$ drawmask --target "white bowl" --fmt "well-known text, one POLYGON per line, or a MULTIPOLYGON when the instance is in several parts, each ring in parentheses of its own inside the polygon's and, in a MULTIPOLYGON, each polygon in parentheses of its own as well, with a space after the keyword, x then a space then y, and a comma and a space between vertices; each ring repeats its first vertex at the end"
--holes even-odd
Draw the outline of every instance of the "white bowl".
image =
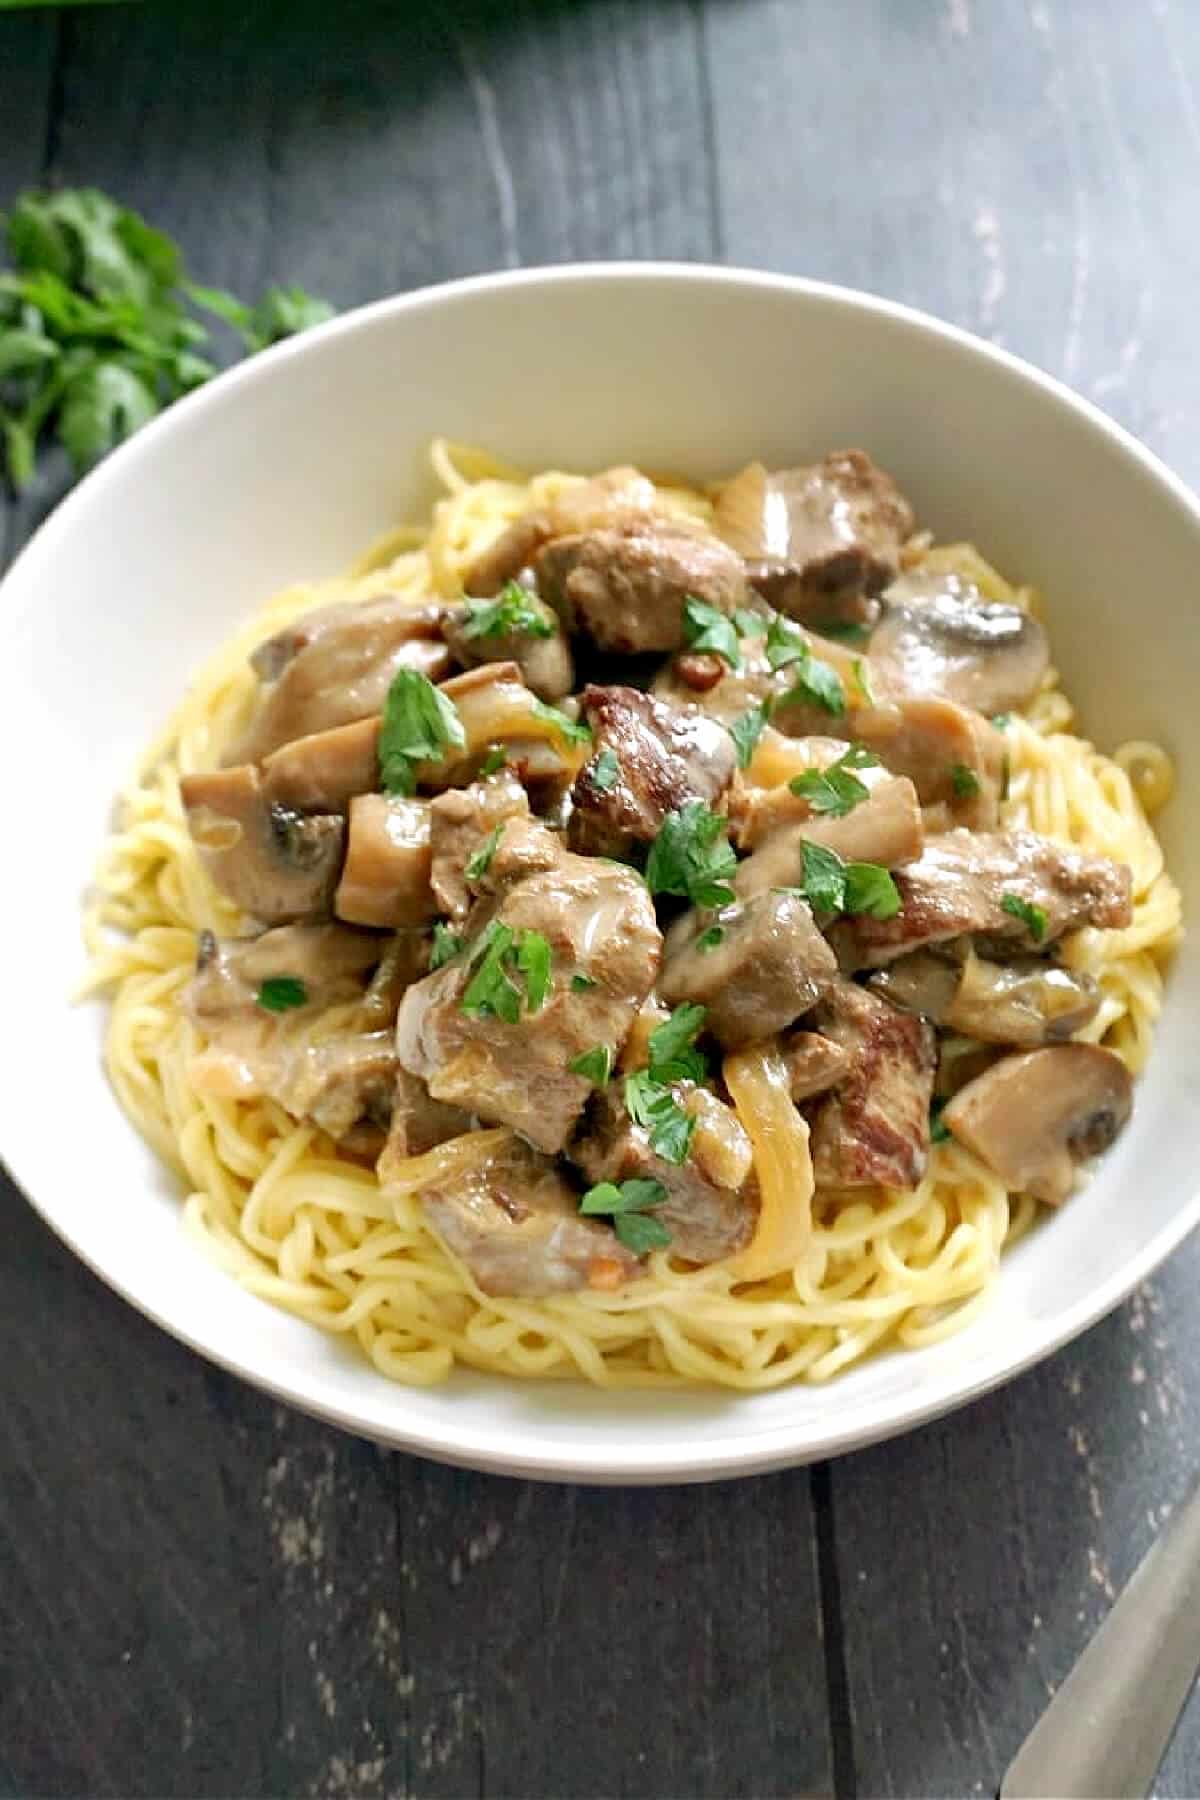
POLYGON ((1196 1154, 1200 1067, 1200 939, 1184 944, 1133 1121, 1090 1186, 1006 1257, 992 1305, 966 1332, 934 1348, 881 1355, 831 1384, 733 1398, 727 1393, 604 1395, 576 1385, 519 1385, 465 1374, 430 1392, 389 1384, 345 1345, 245 1294, 182 1236, 178 1192, 119 1111, 100 1069, 101 1008, 71 1008, 67 989, 82 968, 78 910, 118 785, 202 658, 266 595, 296 577, 336 571, 389 523, 422 514, 432 497, 424 458, 436 432, 486 445, 521 465, 591 468, 628 460, 706 478, 750 460, 799 461, 845 443, 869 447, 940 536, 971 537, 1000 568, 1047 593, 1055 654, 1089 731, 1103 747, 1133 736, 1163 740, 1178 759, 1181 797, 1161 822, 1174 874, 1188 899, 1200 893, 1200 841, 1183 827, 1200 789, 1200 667, 1193 596, 1200 569, 1200 508, 1182 485, 1113 423, 1034 369, 931 318, 861 295, 796 280, 682 266, 610 265, 485 277, 381 303, 336 321, 227 374, 142 433, 80 486, 30 544, 3 584, 0 713, 7 795, 5 930, 0 945, 6 1078, 0 1089, 0 1153, 36 1208, 91 1267, 142 1311, 216 1362, 315 1414, 380 1441, 482 1469, 599 1481, 697 1480, 793 1464, 865 1444, 949 1410, 1043 1357, 1114 1306, 1176 1246, 1200 1216, 1196 1154))

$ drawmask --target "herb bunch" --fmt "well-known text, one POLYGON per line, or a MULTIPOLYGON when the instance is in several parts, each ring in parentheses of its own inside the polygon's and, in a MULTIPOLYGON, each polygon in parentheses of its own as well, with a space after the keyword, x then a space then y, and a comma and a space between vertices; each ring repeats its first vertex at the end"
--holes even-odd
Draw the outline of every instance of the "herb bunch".
POLYGON ((0 270, 0 468, 18 491, 31 481, 40 449, 56 440, 66 451, 79 474, 178 398, 200 386, 218 371, 208 355, 210 332, 194 311, 211 314, 231 325, 250 354, 331 316, 332 308, 298 288, 271 287, 253 308, 223 290, 198 286, 188 279, 178 244, 139 215, 95 189, 70 189, 51 194, 26 191, 0 219, 11 268, 0 270))

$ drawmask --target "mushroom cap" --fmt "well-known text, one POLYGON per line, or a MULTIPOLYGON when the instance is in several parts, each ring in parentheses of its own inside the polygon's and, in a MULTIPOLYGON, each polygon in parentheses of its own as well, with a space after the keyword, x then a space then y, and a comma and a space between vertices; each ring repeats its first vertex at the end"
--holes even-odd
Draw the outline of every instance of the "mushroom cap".
POLYGON ((983 1160, 1013 1190, 1025 1191, 1050 1204, 1061 1204, 1075 1186, 1078 1164, 1106 1150, 1127 1121, 1132 1108, 1133 1082, 1127 1067, 1116 1054, 1097 1045, 1070 1043, 1007 1056, 965 1085, 946 1106, 941 1118, 953 1136, 983 1160))
POLYGON ((346 823, 339 815, 305 815, 267 799, 256 767, 242 766, 182 778, 181 791, 191 835, 214 883, 244 911, 270 925, 327 914, 340 871, 346 823))
POLYGON ((989 715, 1024 705, 1037 691, 1049 662, 1049 643, 1040 622, 1012 603, 986 601, 976 587, 953 575, 922 575, 919 571, 892 584, 885 595, 883 612, 870 644, 871 663, 895 692, 940 696, 989 715))

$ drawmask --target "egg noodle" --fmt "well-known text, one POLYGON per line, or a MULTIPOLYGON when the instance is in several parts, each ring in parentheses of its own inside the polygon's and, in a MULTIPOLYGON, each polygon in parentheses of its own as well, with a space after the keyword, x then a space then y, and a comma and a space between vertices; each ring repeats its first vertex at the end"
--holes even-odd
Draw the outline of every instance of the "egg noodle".
MULTIPOLYGON (((437 442, 431 457, 444 492, 429 527, 402 527, 377 544, 344 579, 294 587, 277 596, 205 665, 123 798, 122 824, 102 856, 84 927, 92 962, 87 991, 111 996, 105 1063, 119 1101, 138 1129, 186 1183, 185 1226, 245 1288, 327 1330, 354 1338, 381 1373, 405 1383, 438 1383, 459 1363, 513 1377, 580 1377, 607 1387, 705 1384, 752 1390, 829 1378, 879 1345, 926 1345, 959 1330, 987 1299, 1003 1249, 1031 1227, 1037 1210, 953 1141, 936 1144, 917 1190, 813 1194, 806 1128, 789 1102, 782 1122, 774 1053, 726 1059, 725 1080, 752 1142, 765 1213, 804 1227, 783 1269, 778 1257, 684 1269, 656 1251, 640 1280, 616 1292, 584 1291, 534 1300, 487 1297, 424 1221, 421 1186, 506 1141, 506 1130, 482 1129, 399 1164, 387 1187, 310 1123, 298 1123, 272 1100, 201 1097, 189 1084, 189 1063, 204 1043, 179 1004, 195 964, 198 931, 237 933, 245 923, 203 873, 183 818, 178 777, 214 766, 249 715, 258 685, 246 658, 260 641, 312 607, 382 595, 458 597, 463 568, 510 520, 582 479, 557 472, 527 478, 476 449, 437 442)), ((1164 750, 1140 741, 1105 757, 1070 731, 1074 711, 1052 674, 1026 712, 1006 726, 1012 774, 1002 821, 1126 863, 1133 869, 1134 917, 1127 930, 1082 930, 1064 944, 1065 961, 1099 980, 1103 1004, 1083 1036, 1113 1048, 1136 1075, 1146 1063, 1161 1002, 1164 961, 1180 930, 1180 902, 1147 817, 1168 798, 1173 772, 1164 750)), ((968 545, 936 547, 914 539, 905 560, 962 572, 990 597, 1037 609, 1035 594, 1011 587, 968 545)), ((661 479, 663 506, 704 519, 712 510, 704 494, 661 479)), ((344 1027, 349 1008, 322 1015, 316 1034, 344 1027)))

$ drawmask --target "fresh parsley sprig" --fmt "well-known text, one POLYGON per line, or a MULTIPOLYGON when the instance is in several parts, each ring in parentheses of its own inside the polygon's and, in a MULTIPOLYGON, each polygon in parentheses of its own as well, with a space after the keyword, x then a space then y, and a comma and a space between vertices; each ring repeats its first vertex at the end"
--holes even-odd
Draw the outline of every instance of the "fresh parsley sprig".
POLYGON ((715 607, 693 596, 686 596, 683 608, 683 628, 691 650, 697 652, 713 652, 735 670, 742 666, 735 621, 715 607))
POLYGON ((723 816, 712 812, 699 800, 690 800, 681 808, 668 813, 650 850, 645 875, 651 893, 678 895, 697 905, 712 907, 729 903, 735 896, 727 883, 736 871, 736 856, 725 835, 727 822, 723 816))
POLYGON ((251 353, 331 316, 332 308, 297 288, 273 288, 252 308, 221 290, 197 286, 187 278, 179 246, 135 212, 94 189, 68 189, 52 194, 31 191, 20 195, 2 222, 11 268, 0 273, 0 467, 17 490, 31 481, 40 448, 53 440, 61 444, 80 473, 167 406, 216 374, 207 328, 188 307, 213 314, 231 325, 251 353))
POLYGON ((498 920, 491 921, 470 949, 468 965, 473 971, 461 998, 461 1010, 470 1017, 495 1017, 512 1026, 519 1022, 522 999, 529 1013, 540 1011, 550 993, 552 960, 551 945, 541 932, 524 930, 519 935, 498 920), (514 977, 523 977, 523 988, 514 977))
POLYGON ((869 797, 869 788, 852 772, 856 769, 878 766, 878 758, 861 745, 852 745, 835 762, 823 769, 812 768, 793 778, 788 784, 791 792, 807 800, 812 812, 833 817, 843 817, 869 797))
POLYGON ((1048 923, 1046 911, 1036 904, 1027 901, 1016 893, 1004 893, 1001 899, 1001 907, 1005 912, 1019 921, 1025 926, 1033 942, 1040 943, 1045 935, 1048 923))
POLYGON ((277 1014, 304 1006, 308 1000, 307 986, 299 977, 285 976, 266 977, 260 985, 256 998, 259 1008, 277 1014))
POLYGON ((841 678, 833 665, 813 656, 807 639, 798 626, 781 615, 771 621, 766 640, 766 656, 772 671, 795 668, 794 684, 775 704, 781 706, 793 701, 818 705, 833 716, 841 716, 847 709, 845 690, 841 678))
POLYGON ((649 1215, 666 1202, 669 1194, 661 1182, 647 1178, 633 1178, 620 1183, 602 1182, 588 1189, 581 1198, 578 1208, 583 1215, 611 1217, 617 1239, 637 1256, 646 1255, 650 1250, 668 1247, 672 1235, 663 1222, 649 1215))
POLYGON ((863 862, 847 862, 834 850, 806 839, 801 843, 802 861, 801 892, 816 912, 832 914, 867 915, 883 921, 892 918, 901 910, 901 896, 889 872, 880 865, 863 862))
POLYGON ((466 615, 462 628, 463 636, 470 638, 489 638, 511 635, 522 635, 545 639, 553 635, 554 627, 550 620, 536 607, 534 595, 514 580, 509 580, 492 600, 466 600, 465 605, 466 615))
POLYGON ((440 760, 447 749, 466 747, 465 731, 455 705, 427 677, 414 670, 400 669, 392 680, 384 703, 378 753, 382 786, 390 795, 413 795, 417 784, 417 768, 421 763, 440 760))

